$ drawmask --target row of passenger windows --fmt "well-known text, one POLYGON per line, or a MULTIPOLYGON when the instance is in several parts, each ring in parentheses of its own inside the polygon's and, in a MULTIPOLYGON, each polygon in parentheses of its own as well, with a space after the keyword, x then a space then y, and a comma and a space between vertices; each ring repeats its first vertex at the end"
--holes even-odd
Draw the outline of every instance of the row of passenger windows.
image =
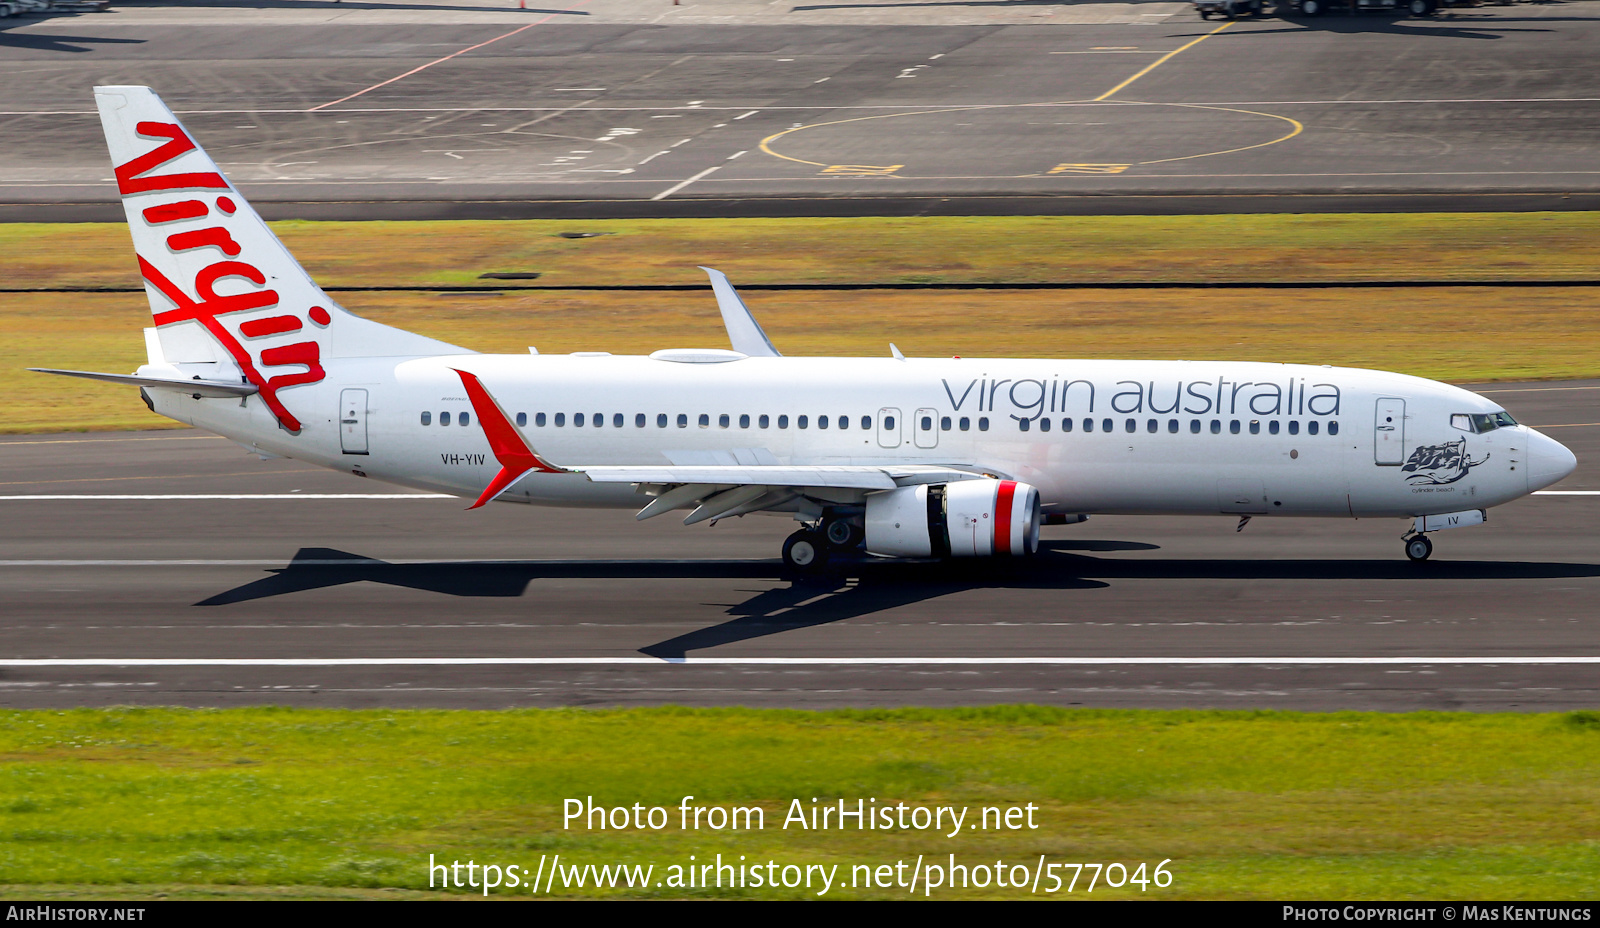
MULTIPOLYGON (((1087 417, 1080 420, 1065 417, 1059 420, 1060 432, 1073 432, 1075 428, 1091 433, 1097 431, 1097 419, 1087 417)), ((534 427, 565 427, 568 423, 568 414, 537 412, 532 417, 534 427)), ((571 417, 572 427, 605 427, 607 418, 604 413, 574 413, 571 417)), ((1239 434, 1246 429, 1251 434, 1261 434, 1263 421, 1231 419, 1227 424, 1228 433, 1239 434)), ((943 416, 939 420, 939 430, 950 431, 954 427, 967 432, 972 428, 972 418, 943 416)), ((1048 418, 1018 420, 1019 431, 1027 432, 1036 427, 1040 432, 1051 432, 1055 420, 1048 418)), ((933 431, 935 417, 922 415, 916 424, 920 431, 933 431)), ((1161 430, 1161 420, 1150 418, 1144 421, 1144 431, 1153 435, 1161 430)), ((851 428, 852 416, 840 415, 831 419, 841 431, 851 428)), ((1208 427, 1199 419, 1190 419, 1187 427, 1191 434, 1200 434, 1208 427)), ((762 414, 753 418, 756 428, 769 429, 773 421, 769 415, 762 414)), ((1099 432, 1116 431, 1116 419, 1098 419, 1099 432)), ((1137 433, 1141 424, 1137 418, 1125 418, 1123 432, 1137 433)), ((1278 435, 1285 423, 1270 419, 1265 424, 1267 434, 1278 435)), ((627 422, 624 413, 615 413, 610 416, 611 427, 623 428, 627 422)), ((793 424, 799 429, 811 428, 811 418, 806 415, 797 415, 793 424)), ((1318 419, 1305 422, 1306 434, 1317 435, 1322 429, 1318 419)), ((673 422, 667 413, 655 415, 655 427, 666 428, 673 422)), ((1166 432, 1173 434, 1181 432, 1180 419, 1166 419, 1166 432)), ((718 428, 732 428, 733 416, 721 413, 717 418, 718 428)), ((632 425, 644 429, 650 421, 645 413, 636 413, 632 425)), ((689 428, 690 416, 679 412, 674 419, 678 428, 689 428)), ((1223 419, 1210 419, 1210 434, 1220 434, 1223 429, 1223 419)), ((1300 420, 1287 420, 1288 435, 1300 435, 1300 420)), ((744 429, 752 427, 752 415, 740 414, 737 427, 744 429)), ((777 429, 788 429, 791 423, 788 414, 776 416, 777 429)), ((816 416, 815 424, 818 429, 830 429, 830 416, 816 416)), ((696 424, 703 429, 711 426, 711 414, 700 413, 696 424)), ((526 427, 530 421, 527 412, 517 412, 515 420, 518 427, 526 427)), ((870 430, 873 426, 872 416, 859 416, 859 429, 870 430)), ((897 428, 895 416, 884 416, 882 424, 887 431, 897 428)), ((1337 420, 1327 420, 1327 435, 1337 435, 1340 427, 1337 420)), ((471 425, 470 413, 456 413, 456 421, 461 426, 471 425)), ((439 412, 439 425, 452 425, 452 412, 439 412)), ((989 417, 977 417, 978 431, 989 431, 989 417)), ((420 421, 425 427, 432 424, 432 412, 422 411, 420 421)))
MULTIPOLYGON (((1226 422, 1229 434, 1239 434, 1243 431, 1258 435, 1265 429, 1268 434, 1276 435, 1283 431, 1284 424, 1277 420, 1268 421, 1231 419, 1226 422)), ((1208 425, 1201 419, 1190 419, 1187 430, 1192 434, 1200 434, 1207 429, 1212 434, 1222 434, 1224 420, 1210 419, 1208 425)), ((1150 418, 1144 421, 1144 431, 1153 435, 1161 430, 1161 420, 1150 418)), ((1140 428, 1140 421, 1134 417, 1123 420, 1123 432, 1136 433, 1140 428)), ((1099 419, 1099 431, 1112 433, 1116 428, 1116 420, 1109 418, 1099 419)), ((1310 420, 1305 423, 1305 434, 1318 435, 1322 428, 1320 420, 1310 420)), ((1096 419, 1084 417, 1081 421, 1081 431, 1093 433, 1096 429, 1096 419)), ((1177 434, 1181 429, 1180 419, 1167 419, 1165 427, 1168 433, 1177 434)), ((1300 435, 1301 425, 1300 420, 1288 420, 1286 430, 1289 435, 1300 435)), ((1073 432, 1077 420, 1062 417, 1059 428, 1063 432, 1073 432)), ((1036 425, 1040 431, 1049 432, 1053 426, 1050 418, 1039 418, 1036 425)), ((1339 432, 1338 420, 1327 420, 1326 425, 1327 434, 1336 436, 1339 432)), ((1019 420, 1019 429, 1025 432, 1034 427, 1029 420, 1019 420)))

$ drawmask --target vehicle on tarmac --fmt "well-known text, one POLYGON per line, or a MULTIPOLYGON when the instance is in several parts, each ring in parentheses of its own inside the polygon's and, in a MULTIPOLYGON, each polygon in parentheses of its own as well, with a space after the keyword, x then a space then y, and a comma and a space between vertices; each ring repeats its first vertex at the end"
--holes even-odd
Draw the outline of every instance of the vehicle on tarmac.
POLYGON ((59 370, 45 372, 137 385, 147 406, 161 415, 229 437, 259 455, 291 457, 355 475, 471 499, 473 509, 495 500, 551 506, 636 509, 639 520, 685 510, 688 525, 759 512, 785 514, 802 524, 781 549, 790 568, 814 571, 839 554, 893 557, 1018 557, 1035 552, 1040 525, 1078 522, 1095 513, 1232 515, 1241 529, 1253 517, 1405 518, 1405 554, 1420 562, 1431 554, 1430 532, 1484 522, 1487 510, 1559 481, 1576 467, 1568 448, 1515 420, 1493 400, 1457 387, 1397 373, 1310 365, 1208 361, 951 358, 864 358, 781 357, 722 273, 707 270, 733 348, 666 348, 645 356, 484 354, 360 318, 338 306, 306 273, 150 88, 112 85, 94 91, 154 319, 145 333, 148 362, 131 375, 59 370))

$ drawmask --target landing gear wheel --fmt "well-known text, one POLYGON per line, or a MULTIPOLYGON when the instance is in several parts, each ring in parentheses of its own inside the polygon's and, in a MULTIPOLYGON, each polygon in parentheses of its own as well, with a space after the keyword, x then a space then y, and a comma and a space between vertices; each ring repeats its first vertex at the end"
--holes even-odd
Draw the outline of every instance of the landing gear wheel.
POLYGON ((1303 15, 1310 17, 1318 16, 1323 12, 1324 6, 1322 0, 1302 0, 1300 10, 1303 15))
POLYGON ((1411 0, 1408 6, 1410 14, 1417 17, 1424 17, 1432 15, 1436 9, 1436 0, 1411 0))
POLYGON ((1411 561, 1420 563, 1427 560, 1431 555, 1433 548, 1431 541, 1426 535, 1416 534, 1405 540, 1405 553, 1411 561))
POLYGON ((782 550, 782 557, 786 566, 800 574, 815 574, 827 564, 827 545, 821 533, 801 529, 788 537, 784 543, 782 550))
POLYGON ((847 549, 852 548, 859 544, 861 539, 861 533, 858 527, 849 521, 842 519, 837 519, 827 523, 824 530, 827 542, 835 549, 847 549))

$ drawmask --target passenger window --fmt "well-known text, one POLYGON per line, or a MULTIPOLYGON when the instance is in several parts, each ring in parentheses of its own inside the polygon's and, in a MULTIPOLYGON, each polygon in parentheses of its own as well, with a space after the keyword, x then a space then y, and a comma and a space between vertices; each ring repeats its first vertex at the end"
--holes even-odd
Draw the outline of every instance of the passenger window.
POLYGON ((519 427, 526 427, 528 418, 526 412, 518 412, 516 416, 516 425, 519 427))
POLYGON ((861 416, 861 430, 870 430, 872 427, 872 421, 870 416, 861 416))
POLYGON ((1154 418, 1147 420, 1146 428, 1148 433, 1153 434, 1157 432, 1159 427, 1159 422, 1154 418))
POLYGON ((581 413, 576 413, 573 417, 573 423, 574 427, 583 427, 585 424, 585 414, 581 413))
POLYGON ((440 412, 439 420, 440 426, 447 426, 451 425, 451 413, 447 411, 440 412))
POLYGON ((920 422, 921 431, 931 431, 933 428, 933 420, 931 416, 922 416, 920 422))
POLYGON ((1041 417, 1039 420, 1039 427, 1041 432, 1050 432, 1052 421, 1046 417, 1041 417))
POLYGON ((554 423, 555 427, 564 427, 566 423, 566 417, 564 413, 556 413, 554 416, 554 423))
MULTIPOLYGON (((614 413, 612 425, 616 428, 621 428, 624 424, 624 415, 620 413, 614 413)), ((642 425, 642 417, 639 424, 642 425)))
POLYGON ((668 415, 663 413, 657 415, 656 423, 658 428, 666 428, 668 425, 668 415))
POLYGON ((987 431, 989 428, 989 419, 986 417, 979 417, 978 422, 978 429, 981 431, 987 431))
POLYGON ((1018 422, 1019 430, 1024 432, 1029 431, 1031 420, 1025 418, 1017 420, 1018 422))
POLYGON ((758 427, 762 429, 766 429, 770 427, 770 418, 768 414, 760 414, 758 421, 758 427))
POLYGON ((1168 422, 1168 427, 1167 429, 1170 434, 1177 434, 1179 430, 1179 420, 1175 419, 1170 419, 1168 422))
POLYGON ((458 416, 458 422, 461 427, 469 426, 471 422, 471 418, 468 412, 462 411, 458 416))
POLYGON ((1073 429, 1073 420, 1070 418, 1063 418, 1061 421, 1061 432, 1071 432, 1073 429))
POLYGON ((1200 434, 1202 427, 1201 421, 1197 419, 1192 419, 1190 423, 1190 430, 1191 434, 1200 434))
POLYGON ((941 431, 948 431, 952 429, 952 421, 951 417, 946 416, 941 418, 941 431))
POLYGON ((1111 432, 1114 428, 1113 420, 1106 418, 1101 421, 1101 430, 1105 432, 1111 432))
POLYGON ((547 420, 545 412, 539 412, 535 414, 534 422, 536 427, 545 427, 547 420))
POLYGON ((1249 424, 1249 430, 1250 434, 1260 434, 1260 424, 1259 420, 1251 420, 1249 424))
POLYGON ((702 428, 708 428, 710 424, 709 414, 701 413, 698 418, 698 425, 702 428))
POLYGON ((422 426, 427 426, 431 425, 432 419, 431 411, 422 411, 420 421, 422 426))
POLYGON ((1221 424, 1220 420, 1214 420, 1216 419, 1210 421, 1210 430, 1211 434, 1221 434, 1221 424))
POLYGON ((1279 434, 1280 430, 1280 423, 1275 420, 1268 423, 1268 429, 1270 434, 1275 435, 1279 434))
POLYGON ((687 428, 689 423, 687 414, 677 414, 677 427, 682 428, 687 428))
POLYGON ((808 428, 808 417, 805 415, 801 415, 797 417, 796 424, 797 428, 803 430, 808 428))
POLYGON ((849 425, 849 420, 848 416, 842 415, 838 417, 838 428, 842 430, 848 429, 849 425))
POLYGON ((750 426, 750 416, 747 414, 741 414, 739 421, 739 427, 742 429, 748 429, 750 426))
POLYGON ((727 414, 719 414, 718 424, 720 428, 728 428, 730 424, 730 416, 727 414))
POLYGON ((970 417, 961 417, 958 424, 959 430, 964 431, 970 430, 970 417))
POLYGON ((1307 433, 1310 435, 1316 435, 1319 431, 1319 424, 1317 420, 1312 420, 1307 423, 1307 433))
POLYGON ((1297 420, 1290 420, 1288 424, 1288 433, 1291 435, 1295 435, 1299 434, 1299 424, 1297 420))
POLYGON ((829 426, 829 417, 825 415, 817 417, 817 427, 820 429, 827 429, 829 426))
POLYGON ((1230 420, 1229 430, 1230 434, 1234 434, 1236 435, 1240 433, 1240 424, 1239 420, 1230 420))
POLYGON ((780 415, 777 420, 779 429, 787 429, 789 425, 789 417, 786 415, 780 415))
POLYGON ((1136 432, 1137 428, 1137 423, 1135 419, 1130 418, 1125 420, 1125 432, 1130 433, 1136 432))
POLYGON ((646 414, 640 413, 635 415, 635 428, 642 428, 646 427, 647 419, 646 414))
POLYGON ((1337 435, 1339 431, 1339 423, 1335 420, 1331 420, 1328 424, 1328 435, 1337 435))
POLYGON ((592 419, 593 427, 599 428, 604 426, 605 422, 605 416, 601 413, 594 413, 592 419))
POLYGON ((1090 433, 1094 432, 1094 420, 1091 418, 1083 418, 1083 432, 1090 433))

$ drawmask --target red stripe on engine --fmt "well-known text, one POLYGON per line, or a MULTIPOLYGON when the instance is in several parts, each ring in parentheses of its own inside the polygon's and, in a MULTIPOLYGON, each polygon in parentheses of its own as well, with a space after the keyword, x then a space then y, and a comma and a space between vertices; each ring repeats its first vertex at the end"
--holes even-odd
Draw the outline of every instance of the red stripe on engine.
POLYGON ((1011 555, 1011 532, 1013 503, 1017 485, 1015 481, 1003 480, 999 484, 995 509, 993 550, 995 555, 1011 555))

